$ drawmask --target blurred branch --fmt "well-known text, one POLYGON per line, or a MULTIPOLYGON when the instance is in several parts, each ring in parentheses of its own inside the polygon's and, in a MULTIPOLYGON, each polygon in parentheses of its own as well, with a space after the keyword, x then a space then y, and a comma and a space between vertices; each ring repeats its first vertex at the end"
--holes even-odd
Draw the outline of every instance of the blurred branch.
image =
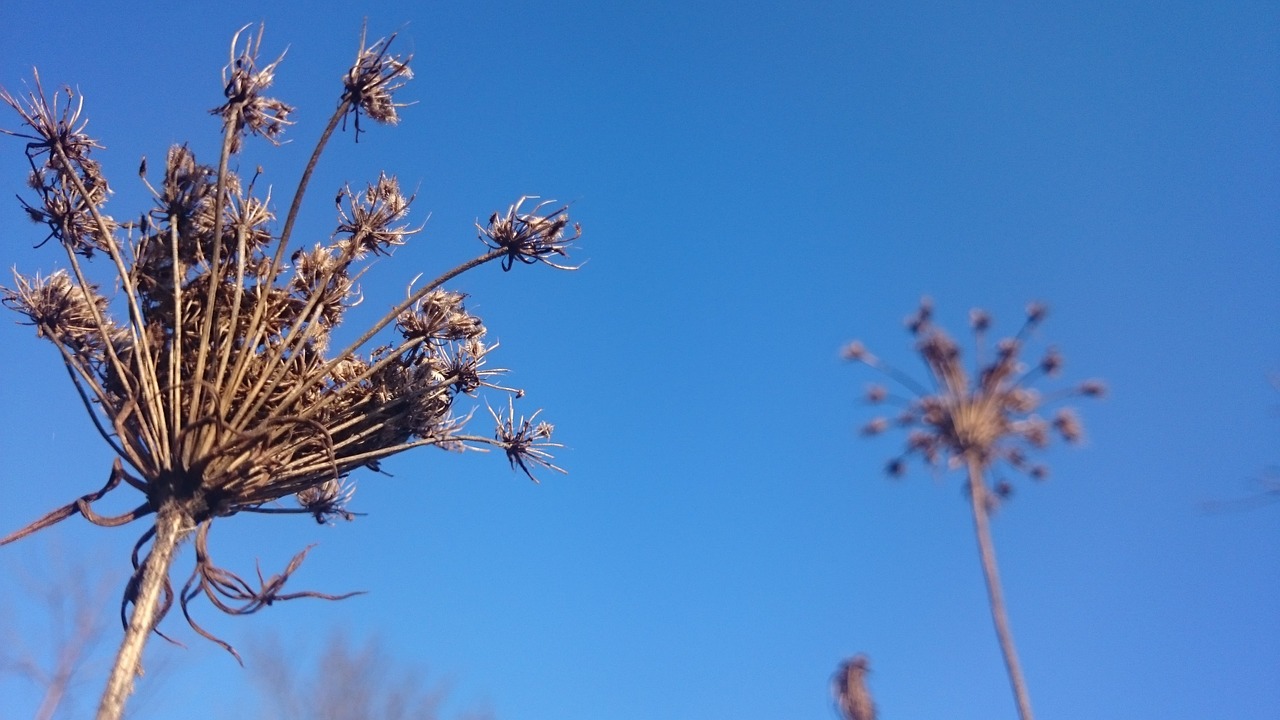
POLYGON ((91 656, 100 648, 109 616, 102 610, 110 605, 109 598, 118 578, 90 569, 83 559, 77 560, 57 549, 50 549, 39 563, 42 574, 38 576, 26 569, 11 572, 19 578, 17 593, 41 606, 48 619, 48 632, 42 635, 31 630, 37 624, 20 622, 18 613, 9 611, 4 614, 13 625, 5 630, 9 636, 16 630, 29 638, 39 638, 41 646, 33 646, 26 640, 16 637, 6 638, 0 653, 0 671, 25 679, 43 689, 43 694, 33 717, 39 720, 49 720, 72 705, 72 695, 79 673, 91 656))
MULTIPOLYGON (((344 632, 335 631, 327 639, 313 668, 307 669, 294 652, 275 636, 251 652, 249 664, 262 699, 262 718, 311 718, 321 720, 437 720, 449 689, 444 683, 426 685, 414 668, 401 664, 376 640, 370 639, 361 644, 351 641, 344 632)), ((492 712, 469 711, 458 716, 458 720, 493 720, 492 712)))

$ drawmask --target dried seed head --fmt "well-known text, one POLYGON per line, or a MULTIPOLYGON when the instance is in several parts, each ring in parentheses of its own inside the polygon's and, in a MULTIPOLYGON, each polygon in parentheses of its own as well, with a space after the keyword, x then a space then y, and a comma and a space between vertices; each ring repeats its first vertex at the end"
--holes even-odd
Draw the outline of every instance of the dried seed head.
POLYGON ((870 356, 862 342, 855 340, 845 345, 841 352, 842 357, 847 361, 856 362, 865 362, 870 356))
POLYGON ((334 517, 349 521, 354 519, 354 514, 345 509, 355 492, 355 484, 332 478, 319 484, 308 487, 298 492, 295 496, 300 506, 313 515, 319 524, 329 524, 334 517))
POLYGON ((865 436, 871 436, 879 434, 888 429, 889 423, 887 419, 882 417, 878 417, 873 419, 863 426, 859 433, 865 436))
POLYGON ((3 290, 3 304, 29 317, 41 336, 48 337, 75 354, 86 354, 87 358, 98 361, 109 340, 114 345, 126 342, 128 332, 111 322, 106 315, 108 302, 91 287, 87 291, 70 278, 66 271, 60 270, 46 277, 37 275, 30 279, 15 273, 16 288, 3 290))
POLYGON ((1014 387, 998 396, 1002 399, 1004 409, 1011 413, 1018 414, 1026 414, 1035 410, 1041 404, 1041 395, 1033 389, 1022 387, 1014 387))
POLYGON ((1039 364, 1040 369, 1049 376, 1056 376, 1061 370, 1063 359, 1059 351, 1055 347, 1050 347, 1046 351, 1039 364))
POLYGON ((1104 383, 1098 380, 1089 380, 1082 383, 1078 389, 1079 394, 1088 397, 1104 397, 1106 394, 1106 387, 1104 383))
POLYGON ((403 245, 405 238, 419 231, 401 223, 406 217, 413 198, 403 196, 395 177, 381 173, 377 182, 369 185, 364 192, 358 195, 345 186, 337 195, 339 222, 335 234, 346 236, 338 243, 351 258, 363 258, 367 253, 388 254, 391 247, 403 245))
POLYGON ((274 61, 263 66, 258 66, 258 55, 264 28, 261 24, 256 37, 250 36, 238 52, 237 47, 241 34, 250 26, 245 26, 233 36, 229 63, 223 70, 224 94, 228 101, 210 112, 223 118, 224 126, 232 129, 230 153, 239 152, 244 134, 248 132, 265 138, 273 144, 279 144, 284 128, 292 123, 287 117, 295 108, 276 99, 265 97, 261 94, 273 83, 275 70, 283 58, 283 54, 274 61))
POLYGON ((554 428, 551 424, 544 422, 533 423, 541 411, 536 412, 527 419, 522 416, 517 420, 510 400, 507 412, 501 415, 489 408, 496 424, 495 437, 499 445, 503 447, 510 464, 522 470, 532 481, 537 482, 530 469, 530 465, 541 467, 564 473, 563 469, 551 463, 552 455, 544 448, 560 448, 564 445, 550 441, 554 428))
POLYGON ((1027 322, 1034 325, 1043 321, 1047 314, 1048 310, 1047 305, 1039 302, 1032 302, 1027 305, 1026 312, 1027 322))
POLYGON ((982 333, 989 329, 991 321, 991 316, 987 311, 978 308, 970 309, 970 325, 974 332, 978 333, 982 333))
POLYGON ((1077 415, 1070 408, 1062 408, 1057 411, 1053 421, 1053 427, 1067 443, 1079 443, 1083 437, 1083 429, 1082 424, 1077 415))
POLYGON ((418 338, 433 342, 454 341, 484 336, 485 328, 480 318, 468 314, 463 306, 466 294, 436 290, 421 298, 412 308, 401 313, 397 320, 397 328, 406 339, 418 338))
POLYGON ((1011 429, 1018 434, 1031 446, 1038 449, 1043 449, 1049 445, 1049 426, 1042 418, 1033 415, 1024 420, 1010 424, 1011 429))
POLYGON ((406 105, 394 102, 393 94, 407 83, 413 76, 408 64, 412 58, 388 54, 389 46, 395 38, 395 34, 366 46, 363 34, 356 61, 344 77, 344 100, 350 103, 351 113, 354 117, 357 139, 360 131, 359 118, 362 112, 378 123, 395 124, 399 121, 398 109, 406 105))
POLYGON ((907 317, 905 321, 906 326, 912 334, 919 334, 927 327, 931 324, 933 313, 933 302, 930 297, 926 296, 921 298, 919 306, 916 312, 912 315, 907 317))
POLYGON ((580 225, 573 224, 573 235, 566 237, 565 232, 570 224, 566 205, 545 213, 540 212, 553 201, 539 202, 529 214, 520 211, 526 201, 537 198, 524 196, 510 206, 506 214, 493 213, 489 219, 487 226, 476 225, 481 241, 493 250, 502 250, 506 253, 502 264, 504 271, 509 271, 515 261, 527 264, 542 262, 558 269, 574 270, 578 267, 560 265, 548 260, 552 256, 567 257, 566 249, 582 235, 580 225))
MULTIPOLYGON (((978 368, 976 383, 969 380, 959 345, 941 328, 933 324, 932 305, 926 298, 907 324, 916 338, 916 349, 930 371, 932 389, 879 360, 872 359, 860 343, 852 343, 842 352, 846 358, 863 362, 893 378, 913 393, 895 422, 908 430, 905 452, 891 462, 888 469, 894 476, 905 471, 905 462, 914 455, 932 467, 959 467, 975 462, 985 470, 1000 461, 1040 479, 1047 476, 1047 468, 1027 462, 1027 452, 1046 447, 1054 433, 1071 443, 1080 440, 1080 422, 1073 412, 1062 410, 1049 423, 1035 413, 1048 402, 1072 393, 1054 393, 1047 399, 1028 384, 1042 375, 1056 375, 1062 366, 1061 353, 1050 347, 1033 369, 1029 369, 1019 360, 1027 327, 1045 318, 1044 305, 1033 304, 1028 308, 1028 323, 1017 336, 999 341, 993 360, 978 368)), ((981 353, 981 335, 990 328, 990 315, 975 309, 969 317, 981 353)), ((860 429, 863 435, 879 434, 889 428, 887 419, 876 417, 860 429)), ((1079 394, 1100 395, 1102 384, 1092 381, 1077 388, 1079 394)), ((888 393, 874 384, 866 396, 873 402, 884 400, 888 393)))
MULTIPOLYGON (((553 427, 536 419, 493 413, 497 428, 492 439, 462 433, 469 415, 454 416, 453 399, 487 387, 520 394, 493 382, 502 369, 484 367, 492 346, 481 341, 485 327, 462 307, 463 295, 439 289, 454 276, 492 260, 551 263, 572 241, 566 207, 547 213, 546 202, 526 212, 520 200, 481 234, 497 249, 454 267, 377 319, 346 349, 329 355, 330 332, 359 300, 360 259, 388 252, 415 231, 404 224, 412 199, 385 173, 363 191, 342 190, 338 196, 338 227, 330 241, 299 250, 283 262, 307 182, 303 179, 280 234, 274 234, 271 195, 253 192, 260 170, 244 183, 234 172, 200 164, 186 146, 173 146, 165 159, 162 182, 149 184, 145 159, 138 170, 156 205, 121 227, 102 211, 110 190, 91 151, 99 145, 87 135, 76 94, 47 96, 41 91, 24 101, 0 92, 25 121, 30 185, 38 197, 23 208, 65 246, 72 271, 17 279, 12 289, 0 288, 0 302, 20 312, 59 347, 100 433, 120 458, 106 488, 66 506, 1 543, 76 513, 98 523, 88 505, 125 480, 144 493, 147 502, 120 519, 121 523, 158 511, 195 531, 197 569, 188 586, 174 593, 183 607, 202 592, 225 611, 243 615, 280 599, 318 595, 281 590, 306 553, 300 553, 282 574, 260 579, 260 590, 208 561, 206 535, 213 520, 244 512, 310 512, 320 523, 336 516, 351 519, 349 473, 414 447, 430 445, 457 450, 488 445, 502 448, 513 468, 563 470, 551 463, 553 427), (111 302, 85 278, 89 269, 77 256, 107 253, 115 275, 111 302), (293 497, 300 505, 281 508, 273 503, 293 497)), ((222 76, 226 100, 218 109, 230 142, 221 147, 225 157, 250 132, 277 141, 293 108, 265 96, 279 62, 258 63, 261 31, 241 44, 242 30, 232 42, 231 59, 222 76)), ((406 60, 387 54, 390 39, 367 46, 362 39, 357 61, 344 78, 343 112, 388 123, 398 120, 393 93, 411 76, 406 60)))
POLYGON ((887 397, 887 390, 884 386, 877 384, 872 384, 867 387, 865 395, 866 401, 871 404, 878 404, 884 401, 887 397))

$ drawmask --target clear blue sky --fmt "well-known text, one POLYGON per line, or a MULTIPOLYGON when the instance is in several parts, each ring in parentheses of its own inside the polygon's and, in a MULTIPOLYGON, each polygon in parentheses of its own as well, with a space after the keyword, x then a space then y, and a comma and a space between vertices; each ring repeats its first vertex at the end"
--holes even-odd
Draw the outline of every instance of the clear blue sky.
MULTIPOLYGON (((426 232, 363 280, 368 312, 391 305, 411 279, 477 252, 472 222, 528 193, 568 200, 585 230, 580 273, 487 267, 456 282, 502 343, 497 360, 557 426, 569 475, 531 485, 497 457, 418 452, 385 463, 395 477, 363 476, 354 507, 367 517, 325 528, 305 518, 239 517, 214 524, 212 550, 229 567, 278 569, 297 549, 317 542, 296 587, 370 593, 341 603, 297 600, 248 618, 223 618, 205 604, 199 617, 238 646, 278 632, 305 661, 333 627, 383 637, 396 658, 452 681, 454 708, 489 706, 501 720, 831 718, 827 679, 841 658, 861 650, 872 657, 871 685, 884 719, 1013 717, 959 479, 918 470, 896 483, 880 472, 901 438, 862 441, 855 429, 872 415, 857 399, 870 373, 839 361, 838 348, 853 337, 914 370, 901 318, 927 293, 951 327, 982 305, 1010 330, 1031 298, 1052 306, 1040 338, 1062 348, 1068 378, 1104 377, 1112 396, 1083 406, 1087 446, 1048 453, 1055 474, 1046 485, 1022 482, 994 529, 1015 634, 1040 720, 1280 717, 1280 505, 1206 515, 1202 502, 1247 496, 1280 455, 1280 332, 1280 10, 1274 2, 1105 2, 1034 8, 1015 3, 632 3, 376 3, 298 3, 296 9, 232 2, 64 10, 9 9, 0 28, 0 84, 17 91, 37 64, 47 85, 74 83, 83 93, 121 217, 144 207, 135 167, 181 141, 211 159, 227 41, 240 24, 266 20, 266 53, 288 49, 276 94, 300 108, 283 149, 252 142, 245 163, 261 163, 279 198, 287 197, 353 55, 362 16, 416 55, 402 125, 340 138, 321 166, 302 232, 321 240, 331 229, 330 191, 390 171, 416 190, 426 232)), ((10 318, 0 321, 1 530, 13 529, 104 481, 112 459, 89 425, 52 347, 10 318)), ((165 624, 189 649, 152 645, 158 685, 143 690, 136 717, 255 717, 251 673, 189 631, 177 613, 165 624)), ((122 573, 141 526, 107 530, 71 520, 39 540, 0 548, 0 568, 23 567, 53 545, 94 556, 122 573)), ((61 263, 13 201, 1 202, 2 264, 30 272, 61 263)), ((0 138, 0 197, 25 192, 21 142, 0 138)), ((41 617, 6 583, 11 617, 41 617)), ((87 706, 100 690, 100 663, 80 691, 87 706)), ((31 693, 6 680, 15 707, 34 707, 31 693)))

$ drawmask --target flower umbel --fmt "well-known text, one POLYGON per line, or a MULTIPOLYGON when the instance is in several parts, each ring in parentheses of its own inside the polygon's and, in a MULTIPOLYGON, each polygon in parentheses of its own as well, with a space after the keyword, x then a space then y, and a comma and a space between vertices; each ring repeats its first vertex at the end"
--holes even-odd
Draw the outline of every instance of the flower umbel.
POLYGON ((361 130, 359 121, 362 112, 380 124, 395 124, 399 122, 398 109, 406 105, 394 101, 393 94, 407 83, 414 76, 408 65, 413 57, 390 55, 389 49, 396 36, 394 35, 366 44, 366 35, 362 29, 360 49, 357 54, 357 59, 344 78, 344 99, 350 103, 349 111, 353 118, 357 139, 361 130))
POLYGON ((243 43, 237 32, 224 76, 223 141, 217 163, 202 165, 185 145, 169 149, 151 209, 120 225, 104 213, 108 186, 90 152, 100 145, 85 133, 81 98, 69 89, 49 99, 40 86, 23 100, 0 91, 27 129, 8 133, 25 139, 36 203, 23 205, 64 247, 66 267, 46 275, 17 276, 13 288, 0 288, 0 302, 24 315, 57 348, 98 431, 118 457, 106 484, 0 540, 1 546, 76 514, 108 527, 155 515, 155 523, 137 543, 151 548, 127 586, 122 605, 129 631, 104 702, 124 703, 144 639, 175 602, 199 634, 211 637, 190 618, 189 604, 201 595, 224 612, 250 614, 277 600, 328 595, 281 592, 304 552, 280 575, 259 579, 258 588, 212 563, 206 544, 211 523, 242 512, 308 514, 320 522, 356 516, 346 508, 355 490, 350 474, 411 448, 433 446, 454 450, 498 447, 526 474, 531 465, 562 471, 550 462, 550 424, 508 418, 495 437, 466 434, 464 424, 476 407, 458 409, 482 388, 518 395, 521 391, 496 384, 502 369, 482 367, 496 344, 483 343, 484 321, 463 309, 464 294, 443 288, 457 276, 494 260, 532 262, 563 251, 564 208, 547 215, 510 213, 510 240, 416 287, 344 349, 330 349, 331 332, 361 298, 357 284, 373 255, 389 255, 417 232, 405 223, 412 201, 385 172, 362 192, 338 191, 338 223, 330 240, 288 253, 289 239, 313 170, 333 131, 350 112, 393 124, 398 118, 392 95, 411 75, 405 59, 387 54, 390 39, 364 46, 344 78, 342 98, 317 144, 279 230, 270 197, 256 191, 261 170, 244 180, 231 169, 245 137, 256 134, 277 142, 292 107, 263 96, 280 62, 258 63, 261 32, 243 43), (119 517, 98 516, 91 504, 124 483, 142 492, 142 504, 119 517), (194 535, 196 567, 182 591, 175 593, 168 573, 175 546, 194 535), (91 282, 89 257, 106 255, 109 278, 91 282))
POLYGON ((570 226, 566 205, 542 214, 543 208, 554 203, 550 201, 539 202, 529 214, 521 212, 524 202, 533 199, 525 195, 511 205, 505 215, 495 213, 490 216, 487 226, 476 225, 481 240, 490 248, 504 252, 502 267, 508 272, 517 260, 525 264, 532 264, 540 261, 557 269, 574 270, 579 268, 557 264, 547 259, 554 255, 567 257, 566 248, 581 236, 581 228, 577 223, 572 224, 573 235, 566 237, 565 232, 570 226))
POLYGON ((508 459, 513 468, 518 467, 532 480, 537 482, 528 465, 538 466, 562 473, 567 471, 549 462, 553 456, 543 448, 558 448, 564 445, 550 441, 554 428, 551 424, 544 421, 535 423, 540 410, 527 419, 521 416, 517 421, 513 406, 509 401, 507 412, 501 415, 490 407, 489 410, 496 424, 495 437, 497 444, 503 448, 508 459))
POLYGON ((273 82, 276 70, 284 55, 265 65, 259 65, 258 58, 264 28, 260 26, 256 37, 248 37, 237 53, 240 35, 251 26, 246 25, 237 32, 232 41, 230 62, 223 72, 224 93, 228 101, 211 112, 222 116, 225 124, 232 136, 232 152, 238 152, 245 131, 265 138, 277 145, 285 127, 293 123, 286 118, 295 108, 276 99, 261 95, 273 82))
POLYGON ((896 426, 909 429, 905 451, 889 463, 890 474, 901 475, 909 458, 918 457, 928 465, 955 468, 974 458, 984 469, 1000 462, 1038 478, 1047 474, 1045 467, 1028 463, 1028 451, 1047 447, 1051 430, 1068 443, 1079 443, 1083 437, 1081 422, 1071 409, 1062 408, 1048 422, 1037 413, 1046 406, 1071 396, 1098 397, 1106 391, 1101 382, 1094 379, 1044 396, 1030 385, 1042 376, 1058 375, 1064 360, 1059 350, 1050 346, 1036 363, 1028 366, 1019 357, 1027 340, 1048 313, 1044 305, 1029 304, 1025 322, 1015 335, 998 341, 993 349, 986 346, 986 334, 992 318, 982 309, 970 312, 978 363, 971 374, 964 365, 960 348, 947 332, 932 321, 932 303, 926 298, 906 323, 916 341, 916 349, 928 369, 934 391, 867 351, 861 341, 850 342, 841 353, 848 360, 868 365, 889 376, 910 393, 909 399, 890 395, 882 386, 872 386, 866 399, 873 404, 898 405, 895 417, 875 417, 860 430, 864 435, 876 435, 896 426))

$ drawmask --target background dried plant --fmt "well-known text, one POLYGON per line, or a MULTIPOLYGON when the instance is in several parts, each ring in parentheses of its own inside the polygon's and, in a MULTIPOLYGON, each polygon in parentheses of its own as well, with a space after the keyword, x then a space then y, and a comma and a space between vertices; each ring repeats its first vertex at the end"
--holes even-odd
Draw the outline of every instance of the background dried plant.
POLYGON ((840 663, 832 680, 832 689, 837 709, 844 720, 876 720, 877 714, 875 704, 866 685, 866 677, 869 672, 869 660, 865 654, 858 654, 840 663))
MULTIPOLYGON (((323 720, 433 720, 446 716, 442 709, 449 701, 450 687, 444 681, 429 682, 413 667, 400 662, 375 639, 356 644, 344 632, 334 631, 326 639, 314 667, 303 670, 292 647, 288 649, 278 637, 250 650, 250 661, 255 669, 253 679, 261 693, 261 718, 308 718, 323 720)), ((492 712, 476 709, 457 714, 458 720, 493 720, 492 712)))
POLYGON ((516 416, 513 404, 494 413, 494 436, 468 435, 455 401, 487 387, 522 394, 496 384, 484 323, 465 309, 465 295, 442 287, 456 276, 491 261, 573 268, 554 262, 579 235, 564 207, 523 197, 476 228, 485 252, 408 291, 406 298, 344 347, 331 348, 332 333, 360 297, 358 283, 371 256, 387 255, 418 231, 406 219, 413 199, 386 173, 362 190, 343 187, 336 197, 338 222, 330 240, 287 253, 309 180, 333 132, 349 121, 359 135, 362 117, 392 125, 400 119, 394 94, 411 76, 407 58, 390 53, 394 37, 361 44, 355 61, 343 78, 343 93, 310 157, 278 231, 272 198, 260 190, 261 169, 245 178, 234 169, 246 135, 278 142, 294 108, 266 95, 281 60, 260 61, 261 32, 235 35, 224 74, 225 102, 212 112, 221 118, 223 138, 216 165, 201 164, 186 145, 168 150, 160 177, 138 170, 155 200, 152 208, 125 222, 106 213, 110 187, 92 153, 102 147, 86 130, 82 96, 69 89, 47 94, 38 79, 24 97, 0 93, 26 127, 7 133, 25 139, 34 201, 22 200, 25 211, 65 252, 66 266, 47 274, 18 275, 2 299, 55 345, 97 430, 118 456, 105 485, 0 540, 2 545, 77 514, 98 525, 115 526, 153 515, 154 522, 138 540, 120 612, 127 631, 98 714, 117 718, 133 685, 145 639, 176 602, 196 632, 228 648, 193 620, 190 603, 202 595, 223 612, 245 615, 281 599, 347 597, 283 590, 307 553, 304 549, 281 573, 252 582, 211 562, 207 540, 213 520, 242 512, 311 514, 318 522, 350 517, 351 473, 411 448, 433 446, 455 450, 500 447, 514 468, 561 470, 550 462, 552 425, 516 416), (144 494, 136 508, 119 516, 99 516, 91 505, 123 482, 144 494), (194 536, 196 567, 176 592, 168 576, 174 548, 194 536), (91 261, 104 258, 115 274, 105 282, 91 280, 91 261))
POLYGON ((934 469, 964 469, 993 619, 1021 720, 1032 720, 1030 700, 1007 619, 988 518, 999 502, 1011 496, 1012 485, 997 474, 1004 466, 1042 480, 1048 476, 1047 466, 1031 461, 1031 454, 1048 446, 1054 433, 1069 443, 1081 442, 1083 430, 1079 417, 1070 408, 1060 407, 1049 420, 1038 412, 1071 396, 1098 397, 1106 392, 1102 383, 1093 379, 1044 396, 1031 385, 1041 377, 1059 375, 1064 359, 1057 349, 1050 346, 1033 365, 1024 364, 1020 356, 1029 337, 1045 318, 1048 309, 1040 303, 1028 304, 1025 321, 1017 333, 988 347, 987 336, 992 320, 987 312, 975 309, 969 314, 978 362, 971 377, 963 362, 960 347, 945 330, 934 323, 932 302, 927 297, 906 323, 916 342, 916 349, 929 371, 929 387, 869 352, 859 340, 845 346, 844 358, 870 366, 898 383, 909 395, 896 395, 880 384, 870 385, 865 396, 869 403, 896 406, 897 415, 874 418, 862 427, 862 435, 876 435, 896 426, 907 430, 906 449, 887 464, 887 472, 896 478, 904 474, 909 460, 917 457, 934 469))
POLYGON ((0 677, 0 681, 8 680, 40 688, 40 699, 34 707, 23 708, 15 688, 0 682, 0 696, 5 697, 6 716, 28 711, 35 720, 84 716, 82 701, 86 686, 98 681, 92 677, 96 669, 104 666, 105 639, 111 623, 110 613, 103 610, 116 592, 120 573, 104 571, 101 556, 68 553, 65 546, 59 543, 36 548, 26 556, 24 564, 5 563, 5 575, 10 581, 0 596, 0 677), (37 601, 40 610, 35 613, 18 612, 10 603, 20 595, 37 601))

